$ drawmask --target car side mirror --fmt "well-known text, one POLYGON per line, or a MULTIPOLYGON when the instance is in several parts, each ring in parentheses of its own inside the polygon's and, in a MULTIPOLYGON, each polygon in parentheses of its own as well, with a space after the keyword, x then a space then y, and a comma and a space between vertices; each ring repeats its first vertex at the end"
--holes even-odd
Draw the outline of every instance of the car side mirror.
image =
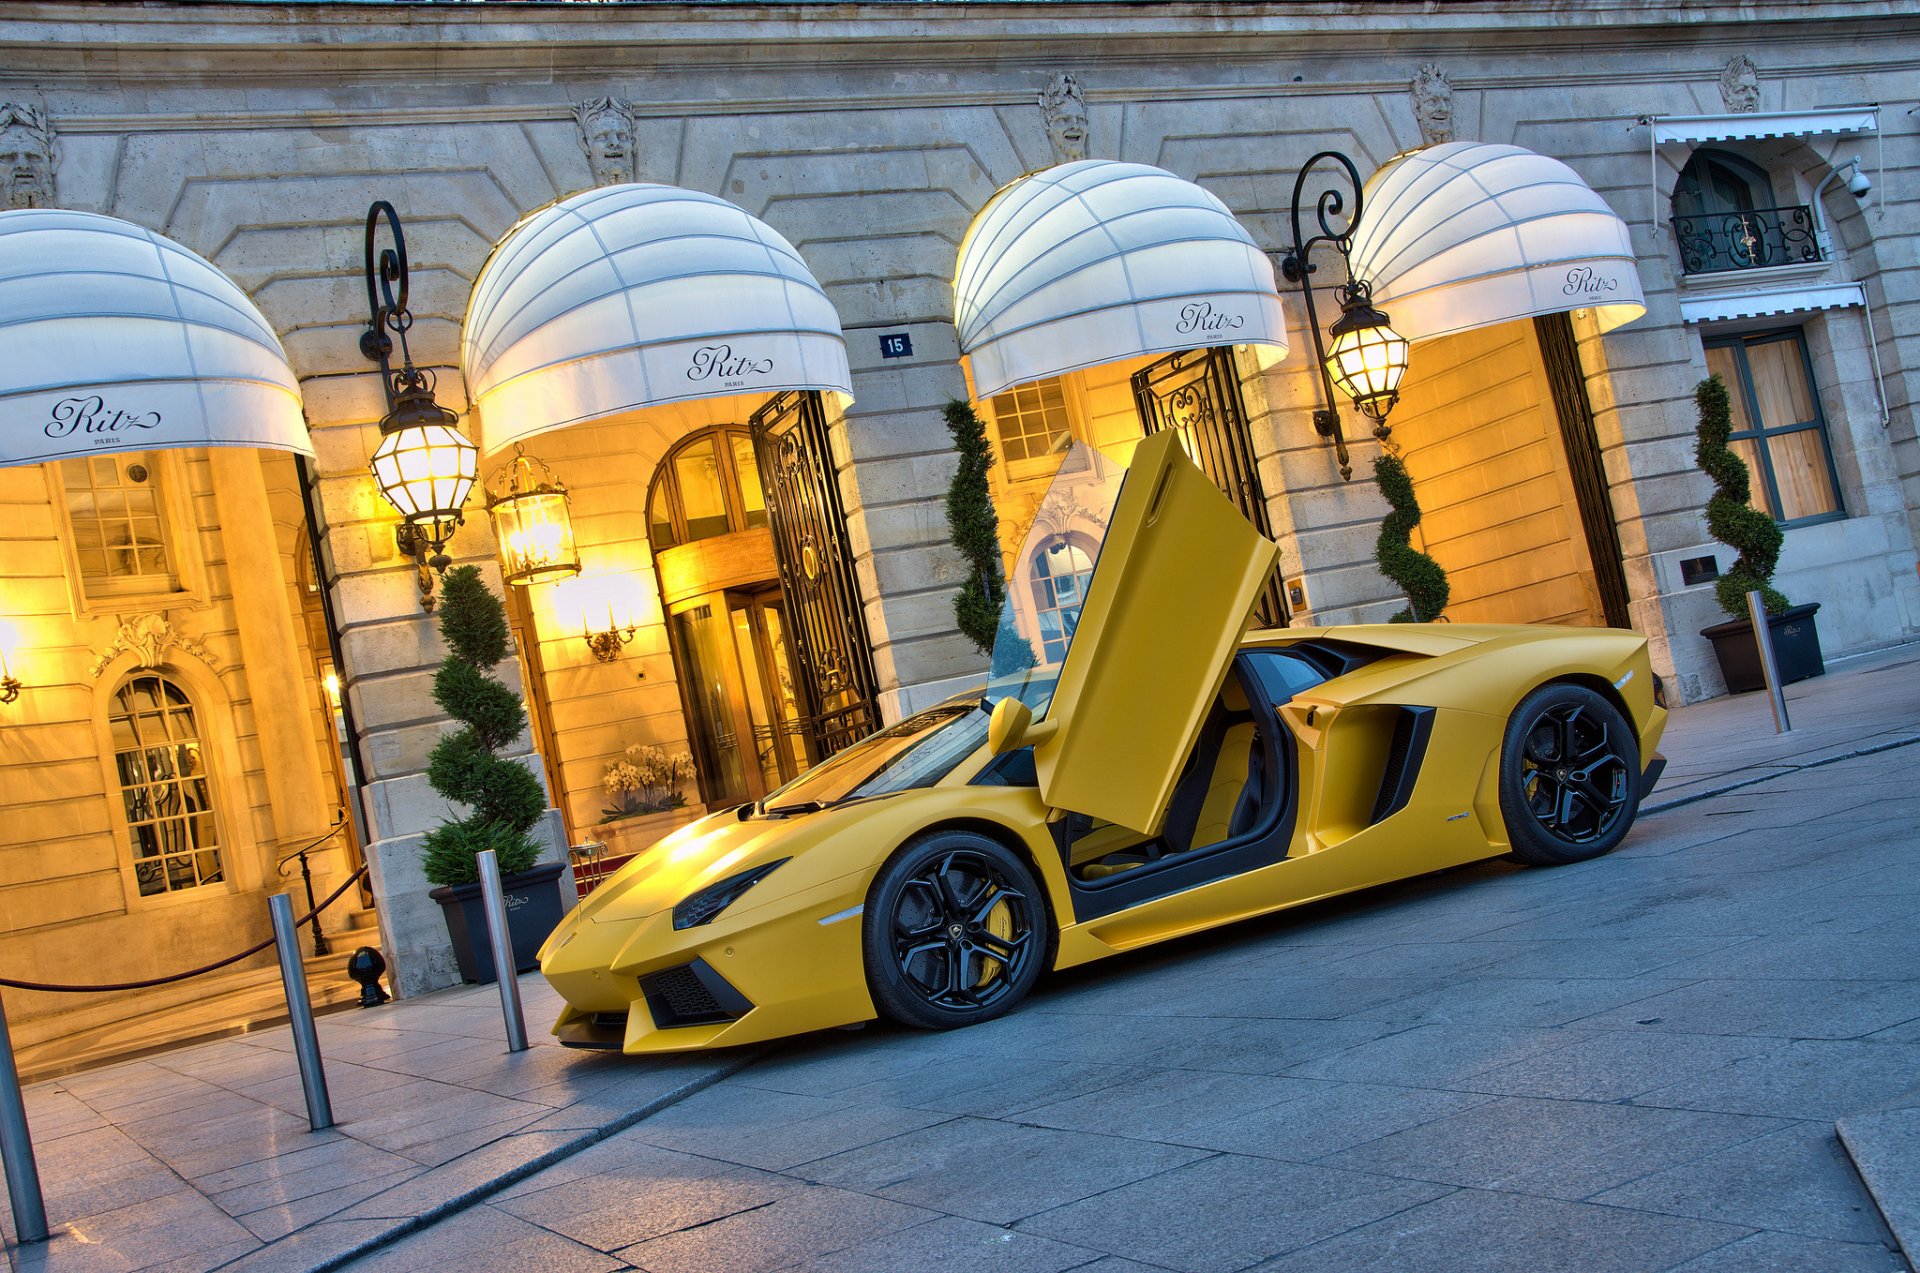
POLYGON ((997 756, 1013 750, 1024 744, 1039 744, 1052 735, 1056 726, 1054 721, 1033 722, 1031 709, 1017 697, 1008 697, 996 703, 991 713, 988 730, 988 740, 991 754, 997 756))

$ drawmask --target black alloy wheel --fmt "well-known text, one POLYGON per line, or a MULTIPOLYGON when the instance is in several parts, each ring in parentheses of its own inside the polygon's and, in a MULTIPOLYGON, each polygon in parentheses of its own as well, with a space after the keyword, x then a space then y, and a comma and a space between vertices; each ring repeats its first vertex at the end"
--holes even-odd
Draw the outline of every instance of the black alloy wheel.
POLYGON ((947 1029, 999 1017, 1024 997, 1037 978, 1046 957, 1049 933, 1039 884, 1022 858, 989 837, 958 830, 931 833, 905 845, 882 867, 870 894, 863 920, 867 977, 876 1004, 888 1017, 920 1028, 947 1029))
POLYGON ((1528 694, 1509 720, 1502 751, 1500 790, 1502 811, 1515 857, 1534 865, 1563 864, 1595 858, 1615 848, 1629 831, 1638 809, 1640 768, 1637 739, 1620 710, 1595 691, 1578 685, 1550 684, 1528 694))

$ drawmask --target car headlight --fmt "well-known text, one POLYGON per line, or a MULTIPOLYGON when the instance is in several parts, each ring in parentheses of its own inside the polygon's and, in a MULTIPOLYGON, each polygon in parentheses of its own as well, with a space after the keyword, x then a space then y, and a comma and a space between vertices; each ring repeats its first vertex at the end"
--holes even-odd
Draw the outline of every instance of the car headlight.
POLYGON ((707 924, 759 881, 790 859, 782 858, 727 877, 685 898, 673 908, 673 928, 680 930, 707 924))

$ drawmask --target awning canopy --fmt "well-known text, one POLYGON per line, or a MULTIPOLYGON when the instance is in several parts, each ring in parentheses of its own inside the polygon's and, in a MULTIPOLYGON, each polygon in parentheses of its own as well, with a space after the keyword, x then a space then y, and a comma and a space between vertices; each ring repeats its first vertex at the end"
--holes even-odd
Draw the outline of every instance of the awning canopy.
POLYGON ((482 452, 488 454, 543 432, 641 407, 715 397, 808 388, 852 398, 847 359, 837 312, 796 251, 782 236, 740 208, 717 197, 666 185, 631 183, 598 188, 571 197, 523 219, 496 247, 474 285, 463 329, 463 366, 482 452))
POLYGON ((161 235, 117 218, 56 208, 0 211, 0 367, 0 467, 113 451, 209 446, 257 446, 312 455, 296 379, 272 327, 237 284, 208 261, 161 235))
POLYGON ((1773 290, 1733 291, 1718 295, 1682 296, 1680 304, 1683 321, 1691 323, 1714 322, 1865 305, 1864 288, 1856 282, 1835 285, 1773 290))
POLYGON ((1531 316, 1582 309, 1591 310, 1604 331, 1643 315, 1644 299, 1628 228, 1567 164, 1514 145, 1454 142, 1407 153, 1384 164, 1364 185, 1362 222, 1353 240, 1350 264, 1354 277, 1372 283, 1374 303, 1409 340, 1420 340, 1531 316))
POLYGON ((1734 140, 1748 140, 1878 132, 1878 105, 1833 108, 1816 108, 1802 111, 1725 113, 1713 115, 1647 117, 1656 143, 1697 143, 1734 140))
POLYGON ((1286 354, 1285 326, 1271 263, 1221 201, 1200 187, 1153 166, 1093 160, 1063 164, 1019 179, 1000 190, 974 220, 960 248, 954 286, 956 328, 979 398, 1009 387, 1133 356, 1211 346, 1244 344, 1264 348, 1272 362, 1286 354))

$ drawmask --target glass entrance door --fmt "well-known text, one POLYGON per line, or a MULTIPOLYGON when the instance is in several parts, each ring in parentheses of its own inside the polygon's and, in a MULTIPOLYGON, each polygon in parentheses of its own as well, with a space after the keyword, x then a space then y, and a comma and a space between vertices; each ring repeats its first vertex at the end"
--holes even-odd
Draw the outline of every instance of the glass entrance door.
POLYGON ((721 807, 759 799, 816 762, 795 684, 784 598, 777 588, 719 591, 677 608, 672 617, 674 642, 683 666, 683 681, 704 797, 710 806, 721 807))

